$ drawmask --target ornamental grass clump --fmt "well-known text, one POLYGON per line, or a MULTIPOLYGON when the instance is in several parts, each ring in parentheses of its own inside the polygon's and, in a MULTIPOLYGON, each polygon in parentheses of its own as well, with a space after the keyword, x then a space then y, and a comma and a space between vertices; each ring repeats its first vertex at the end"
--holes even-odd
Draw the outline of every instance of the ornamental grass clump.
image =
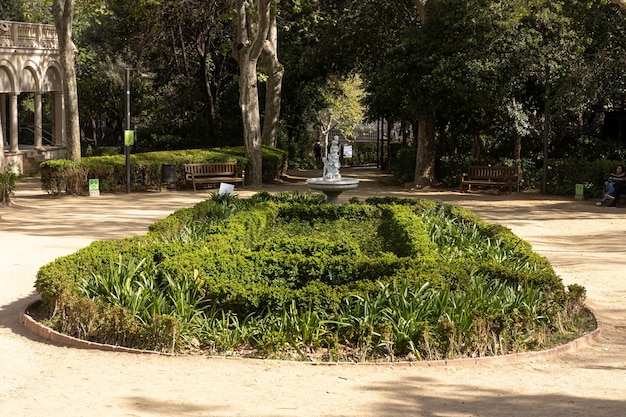
POLYGON ((594 327, 593 318, 584 307, 584 288, 574 285, 566 289, 547 261, 504 227, 487 223, 464 209, 434 201, 384 198, 339 205, 328 204, 311 194, 285 193, 275 196, 262 192, 247 200, 215 195, 191 208, 181 210, 154 224, 146 236, 97 243, 43 267, 39 272, 36 285, 50 314, 49 324, 73 336, 127 346, 175 352, 198 351, 212 354, 327 361, 374 361, 429 360, 497 355, 546 348, 581 335, 594 327))

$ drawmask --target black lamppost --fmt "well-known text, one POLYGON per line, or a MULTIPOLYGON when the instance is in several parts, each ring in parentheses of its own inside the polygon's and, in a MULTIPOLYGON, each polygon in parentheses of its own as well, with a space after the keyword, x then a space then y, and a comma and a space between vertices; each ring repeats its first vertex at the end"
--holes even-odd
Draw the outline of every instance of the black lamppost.
MULTIPOLYGON (((131 115, 130 104, 131 100, 130 85, 130 75, 131 71, 141 71, 141 68, 134 68, 126 67, 125 70, 126 101, 126 130, 124 133, 124 147, 125 153, 126 175, 126 193, 130 193, 130 180, 131 176, 130 163, 130 150, 134 141, 134 132, 132 135, 132 142, 127 141, 127 135, 131 135, 127 132, 131 131, 131 115)), ((146 76, 143 73, 142 76, 146 76)))

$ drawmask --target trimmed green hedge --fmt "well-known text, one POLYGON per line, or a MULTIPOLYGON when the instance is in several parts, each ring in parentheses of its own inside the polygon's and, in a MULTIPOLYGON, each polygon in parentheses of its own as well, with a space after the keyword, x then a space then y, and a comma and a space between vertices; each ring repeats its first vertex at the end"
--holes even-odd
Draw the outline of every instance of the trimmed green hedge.
MULTIPOLYGON (((191 208, 182 209, 153 225, 146 236, 112 241, 99 241, 41 268, 37 276, 36 287, 51 315, 52 325, 77 337, 132 346, 174 350, 186 347, 192 337, 188 333, 205 325, 208 317, 220 316, 240 320, 272 314, 279 317, 289 310, 308 311, 330 316, 354 307, 355 300, 385 300, 394 287, 421 294, 427 289, 438 299, 445 300, 448 292, 456 297, 471 288, 480 296, 480 283, 485 282, 484 296, 492 291, 503 293, 521 291, 537 299, 546 310, 536 314, 542 320, 543 314, 558 317, 572 299, 546 259, 534 253, 529 244, 519 239, 505 227, 487 223, 463 208, 435 201, 400 199, 371 199, 364 203, 336 205, 311 203, 308 195, 286 194, 276 196, 260 193, 248 200, 215 195, 191 208), (129 291, 121 305, 103 304, 103 296, 129 291)), ((440 333, 432 337, 440 350, 452 349, 452 338, 460 337, 460 332, 472 332, 468 313, 461 318, 468 328, 452 328, 440 317, 424 329, 440 333)), ((354 343, 373 337, 373 323, 345 336, 354 343)), ((475 318, 494 332, 500 333, 500 317, 475 318)), ((399 345, 416 347, 412 340, 405 340, 399 345)), ((444 311, 448 304, 437 307, 444 311)))
POLYGON ((409 206, 395 205, 382 206, 382 221, 379 230, 379 234, 383 239, 384 244, 391 249, 392 252, 401 257, 414 257, 423 258, 436 256, 435 252, 436 246, 430 239, 419 216, 409 206))
MULTIPOLYGON (((44 161, 40 165, 42 188, 53 194, 59 194, 63 192, 70 194, 80 194, 87 190, 89 179, 99 178, 100 191, 107 193, 120 192, 126 189, 126 160, 124 154, 88 157, 82 158, 78 164, 68 160, 54 160, 44 161)), ((229 147, 229 148, 195 149, 172 151, 139 153, 130 155, 131 183, 132 190, 142 190, 159 188, 161 179, 161 165, 166 164, 176 164, 177 176, 176 187, 181 189, 190 187, 185 180, 184 164, 189 163, 218 162, 237 162, 239 171, 246 170, 248 164, 244 147, 229 147)), ((262 147, 262 182, 269 182, 285 172, 287 164, 287 153, 276 148, 262 147)))

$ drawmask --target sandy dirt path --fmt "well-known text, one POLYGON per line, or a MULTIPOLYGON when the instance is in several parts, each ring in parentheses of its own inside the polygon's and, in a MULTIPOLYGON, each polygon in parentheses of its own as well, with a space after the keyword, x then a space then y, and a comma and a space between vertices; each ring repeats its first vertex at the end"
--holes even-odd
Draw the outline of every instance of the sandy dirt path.
MULTIPOLYGON (((595 207, 591 201, 544 197, 533 194, 462 194, 452 191, 410 191, 389 184, 387 176, 374 170, 342 170, 342 175, 361 178, 360 188, 341 195, 342 200, 355 196, 390 195, 438 199, 463 205, 487 220, 507 225, 520 237, 530 242, 536 251, 548 257, 566 284, 575 282, 587 286, 588 302, 604 325, 600 337, 573 352, 556 356, 460 367, 420 367, 375 365, 341 365, 319 366, 291 362, 114 353, 63 347, 39 339, 19 324, 19 312, 36 298, 33 286, 38 267, 98 239, 108 239, 145 233, 149 224, 178 209, 208 197, 208 192, 173 192, 51 198, 40 190, 38 181, 20 182, 14 206, 0 208, 0 416, 361 416, 448 416, 535 417, 554 416, 616 417, 626 415, 626 260, 622 243, 626 230, 626 208, 610 209, 595 207)), ((265 186, 271 192, 292 189, 307 191, 304 181, 309 173, 300 171, 281 184, 265 186)), ((258 190, 246 190, 238 193, 244 197, 258 190)))

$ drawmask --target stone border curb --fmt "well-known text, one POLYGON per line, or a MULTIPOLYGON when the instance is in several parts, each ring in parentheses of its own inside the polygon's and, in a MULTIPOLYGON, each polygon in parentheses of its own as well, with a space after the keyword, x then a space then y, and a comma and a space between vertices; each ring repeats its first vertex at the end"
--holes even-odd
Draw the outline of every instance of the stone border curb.
MULTIPOLYGON (((542 359, 555 357, 575 350, 586 345, 591 341, 597 339, 602 331, 602 323, 596 319, 597 327, 591 332, 567 343, 547 350, 518 353, 496 356, 442 360, 424 361, 378 362, 361 362, 357 363, 339 362, 300 362, 304 364, 319 366, 340 366, 345 365, 374 366, 378 365, 393 366, 426 367, 461 367, 494 364, 509 364, 534 359, 542 359)), ((60 333, 38 322, 28 314, 28 309, 42 300, 36 300, 21 311, 19 321, 25 328, 46 340, 69 347, 84 349, 91 349, 112 352, 120 352, 138 354, 148 354, 168 356, 173 356, 173 354, 130 348, 87 341, 60 333)), ((215 356, 208 356, 222 359, 231 357, 215 356)), ((598 317, 591 309, 587 308, 593 316, 598 317)))
POLYGON ((52 329, 40 323, 28 314, 28 310, 42 300, 36 300, 23 309, 20 314, 19 321, 25 328, 46 340, 65 346, 69 347, 85 349, 92 349, 113 352, 119 352, 139 354, 151 354, 166 355, 170 356, 170 354, 146 350, 136 349, 120 346, 87 341, 63 334, 52 329))

